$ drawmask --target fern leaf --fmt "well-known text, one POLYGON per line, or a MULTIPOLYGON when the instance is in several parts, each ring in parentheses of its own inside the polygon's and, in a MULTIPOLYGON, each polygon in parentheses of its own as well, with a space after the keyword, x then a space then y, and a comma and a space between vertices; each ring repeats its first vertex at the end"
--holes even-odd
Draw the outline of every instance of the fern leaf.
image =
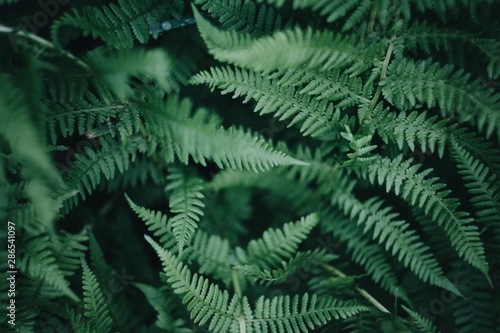
POLYGON ((203 209, 205 205, 202 200, 204 199, 202 191, 203 188, 201 179, 193 178, 188 178, 186 174, 180 168, 171 168, 167 179, 167 183, 166 191, 172 191, 169 198, 170 211, 175 214, 170 220, 172 231, 177 241, 179 250, 179 255, 181 255, 184 247, 190 240, 198 226, 200 218, 203 214, 203 209))
POLYGON ((424 282, 429 281, 431 284, 445 288, 457 294, 461 294, 458 290, 445 276, 435 257, 429 252, 429 248, 423 244, 414 230, 409 230, 409 223, 402 220, 397 220, 398 214, 392 212, 391 208, 386 206, 380 199, 372 198, 363 203, 358 200, 351 194, 343 192, 341 193, 335 193, 332 200, 351 220, 356 220, 358 226, 363 225, 363 232, 373 231, 373 239, 384 245, 386 250, 389 252, 413 272, 424 282))
POLYGON ((197 74, 189 81, 193 84, 207 84, 212 90, 216 87, 222 90, 221 94, 233 93, 233 98, 245 96, 243 103, 247 103, 252 98, 258 102, 253 110, 261 115, 271 113, 280 120, 291 120, 288 126, 301 122, 300 130, 303 134, 324 139, 330 139, 333 130, 337 120, 339 121, 340 115, 339 111, 334 112, 332 104, 325 101, 318 101, 304 94, 298 94, 293 87, 280 87, 275 80, 268 79, 267 77, 256 72, 243 69, 224 67, 217 68, 210 68, 210 72, 205 71, 197 74))
POLYGON ((417 313, 405 306, 402 306, 405 311, 407 312, 410 317, 412 321, 419 330, 419 332, 424 333, 440 333, 434 326, 431 321, 425 318, 424 318, 417 313))
POLYGON ((209 280, 200 275, 191 273, 189 269, 170 252, 162 248, 150 238, 146 235, 146 240, 152 245, 162 261, 167 278, 175 293, 184 295, 182 301, 188 308, 195 323, 203 325, 209 322, 208 330, 216 332, 233 332, 238 331, 239 324, 238 321, 242 313, 242 300, 240 296, 236 295, 230 298, 229 294, 226 290, 222 290, 216 285, 210 283, 209 280))
POLYGON ((69 297, 74 300, 78 301, 79 299, 77 295, 70 289, 69 284, 59 266, 50 247, 49 237, 45 236, 35 236, 26 240, 26 244, 24 246, 25 252, 19 257, 19 269, 35 280, 40 281, 48 286, 56 289, 61 294, 69 297))
POLYGON ((189 257, 197 261, 200 266, 199 271, 200 274, 209 274, 215 278, 222 280, 228 287, 231 283, 231 265, 236 264, 236 260, 233 254, 228 241, 216 235, 210 235, 200 230, 198 230, 193 238, 192 242, 186 250, 190 252, 189 257))
POLYGON ((477 221, 486 225, 492 228, 494 233, 500 236, 500 188, 498 185, 498 180, 496 175, 491 173, 487 167, 476 159, 456 142, 452 141, 451 146, 453 159, 458 163, 459 173, 466 182, 466 186, 469 192, 472 196, 471 203, 477 208, 477 221))
POLYGON ((402 285, 399 281, 388 257, 383 245, 373 242, 370 234, 363 233, 363 230, 355 224, 346 216, 339 211, 326 214, 322 220, 323 222, 321 226, 333 236, 333 238, 345 244, 347 248, 346 252, 352 259, 356 263, 361 266, 372 279, 376 283, 396 297, 401 297, 405 302, 410 303, 408 296, 401 286, 402 285))
POLYGON ((245 262, 261 269, 270 269, 282 263, 282 260, 290 258, 296 251, 299 244, 303 241, 318 222, 318 218, 315 214, 311 214, 302 218, 298 221, 285 224, 282 229, 270 229, 264 232, 261 238, 249 242, 246 251, 246 258, 245 262))
POLYGON ((405 143, 414 152, 417 148, 417 143, 419 148, 424 154, 428 151, 433 152, 437 150, 440 157, 443 156, 447 141, 449 130, 446 126, 446 120, 438 120, 436 115, 428 118, 426 111, 419 113, 415 111, 408 113, 403 111, 398 114, 391 112, 388 108, 384 109, 379 105, 372 111, 373 123, 378 133, 385 142, 391 141, 397 143, 399 149, 403 149, 405 143))
POLYGON ((500 75, 500 41, 489 38, 482 38, 477 35, 466 32, 440 28, 435 25, 429 25, 425 22, 415 22, 407 30, 403 32, 400 38, 408 49, 415 51, 419 48, 429 54, 434 50, 430 49, 448 51, 453 47, 468 46, 481 55, 487 63, 487 70, 488 76, 492 79, 497 79, 500 75))
POLYGON ((491 310, 494 302, 491 288, 477 271, 473 271, 468 267, 461 265, 454 269, 452 273, 462 286, 464 298, 458 298, 450 305, 453 311, 453 315, 456 326, 457 333, 470 333, 475 332, 494 333, 494 317, 491 310))
POLYGON ((344 37, 328 31, 320 32, 311 29, 303 30, 298 28, 291 30, 279 31, 270 36, 256 39, 248 35, 239 34, 233 31, 222 31, 214 27, 194 9, 197 23, 200 33, 208 47, 210 53, 218 60, 232 63, 238 66, 264 72, 270 72, 277 69, 299 68, 326 70, 346 66, 349 73, 360 73, 370 67, 373 61, 378 57, 381 50, 381 44, 367 47, 358 44, 353 37, 344 37))
MULTIPOLYGON (((74 26, 83 30, 84 35, 91 35, 95 38, 100 38, 110 45, 116 48, 132 48, 136 39, 143 44, 148 42, 150 38, 149 24, 161 21, 169 14, 177 15, 182 12, 183 2, 176 0, 167 2, 159 0, 147 0, 139 2, 131 0, 118 0, 118 2, 101 8, 91 6, 87 6, 80 8, 74 8, 73 12, 65 14, 53 24, 51 29, 52 39, 57 42, 59 30, 65 25, 74 26)), ((158 37, 157 33, 154 37, 158 37)))
POLYGON ((89 320, 90 326, 96 331, 106 333, 110 333, 113 323, 111 319, 106 301, 94 274, 90 269, 85 261, 82 261, 83 273, 83 289, 85 309, 85 315, 89 320))
POLYGON ((247 33, 259 36, 267 34, 281 29, 283 25, 283 20, 275 11, 272 7, 263 5, 257 6, 253 1, 225 0, 196 0, 194 3, 201 6, 201 9, 209 13, 218 20, 224 30, 233 30, 243 33, 247 33))
POLYGON ((153 211, 137 205, 126 195, 125 196, 127 201, 130 206, 140 219, 144 221, 149 231, 153 233, 159 240, 161 245, 165 248, 176 252, 176 241, 172 231, 171 220, 167 222, 167 216, 159 211, 153 211))
POLYGON ((466 261, 479 269, 487 276, 489 267, 485 257, 483 245, 479 237, 477 227, 471 224, 472 220, 466 212, 456 210, 459 204, 457 199, 448 198, 449 191, 443 190, 444 184, 436 182, 438 178, 429 178, 425 177, 433 170, 428 169, 422 172, 418 172, 420 165, 410 165, 411 161, 403 161, 403 156, 401 155, 392 160, 388 158, 379 158, 363 170, 363 176, 369 179, 371 183, 385 184, 386 191, 394 189, 395 193, 410 204, 424 209, 425 214, 431 216, 433 220, 442 225, 458 255, 466 261))
POLYGON ((246 276, 261 284, 268 286, 282 283, 292 276, 298 269, 302 272, 320 264, 329 262, 337 258, 335 255, 328 253, 323 249, 318 249, 311 251, 297 252, 295 256, 291 258, 286 262, 282 262, 280 267, 270 270, 261 270, 252 265, 235 266, 234 268, 246 276))
MULTIPOLYGON (((83 149, 86 155, 76 155, 76 161, 74 165, 70 170, 66 178, 66 182, 67 188, 78 191, 79 195, 85 200, 87 193, 91 194, 96 187, 100 184, 102 175, 107 179, 113 179, 117 170, 122 173, 130 167, 131 159, 134 158, 135 152, 132 154, 120 143, 107 138, 100 138, 99 143, 103 146, 98 150, 90 149, 87 145, 83 149)), ((77 202, 79 198, 74 195, 70 200, 66 202, 66 211, 69 211, 77 202)))
POLYGON ((486 129, 487 137, 495 130, 500 138, 500 117, 497 111, 500 106, 500 94, 494 93, 492 89, 485 89, 478 80, 469 80, 470 74, 464 74, 462 70, 453 71, 453 66, 449 65, 442 67, 430 61, 415 62, 411 60, 403 59, 400 62, 395 62, 389 66, 387 79, 382 81, 382 92, 387 101, 398 107, 404 109, 412 108, 418 103, 424 103, 429 107, 439 106, 442 116, 449 115, 453 117, 456 113, 461 121, 470 121, 472 117, 480 130, 486 129))
POLYGON ((174 95, 168 99, 166 103, 160 101, 144 116, 148 117, 147 130, 157 137, 163 148, 162 153, 168 162, 173 162, 175 155, 186 165, 190 156, 196 162, 206 166, 206 159, 210 158, 221 168, 227 167, 241 170, 264 171, 278 165, 307 165, 305 163, 273 149, 262 139, 247 132, 233 128, 226 130, 222 128, 217 128, 213 120, 206 121, 207 114, 205 110, 199 109, 195 114, 191 116, 191 102, 186 99, 179 103, 178 97, 174 95))
POLYGON ((296 332, 308 332, 319 326, 324 325, 333 318, 338 319, 344 319, 352 316, 364 311, 368 311, 370 308, 353 301, 345 301, 328 297, 321 297, 305 294, 301 296, 295 295, 293 298, 287 295, 270 298, 261 297, 256 301, 254 319, 255 323, 254 326, 256 332, 277 332, 281 333, 296 332))
POLYGON ((72 276, 81 265, 81 259, 86 251, 88 250, 88 247, 82 243, 88 241, 88 237, 86 233, 78 234, 72 234, 63 230, 58 243, 53 245, 53 249, 57 263, 58 263, 61 270, 65 276, 72 276))

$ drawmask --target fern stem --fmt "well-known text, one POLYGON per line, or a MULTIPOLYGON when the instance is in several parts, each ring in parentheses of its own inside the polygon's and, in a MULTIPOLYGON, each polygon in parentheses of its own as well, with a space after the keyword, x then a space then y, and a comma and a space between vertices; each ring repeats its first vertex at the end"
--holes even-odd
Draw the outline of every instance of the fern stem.
MULTIPOLYGON (((355 288, 360 294, 363 297, 370 303, 382 312, 390 314, 390 311, 388 310, 372 296, 365 290, 356 286, 355 287, 355 288)), ((343 272, 332 266, 327 264, 323 264, 322 266, 329 271, 339 277, 343 278, 347 277, 343 272)))
MULTIPOLYGON (((380 76, 380 80, 382 80, 386 79, 387 71, 390 60, 393 52, 394 46, 395 37, 392 37, 389 43, 389 45, 383 62, 380 76)), ((374 96, 371 101, 369 109, 370 112, 368 116, 371 117, 371 111, 373 110, 377 103, 379 99, 381 94, 382 88, 379 84, 375 93, 374 96)))
POLYGON ((83 61, 67 51, 61 49, 57 47, 52 43, 34 34, 23 31, 16 31, 12 28, 0 24, 0 33, 13 34, 26 38, 43 46, 54 50, 62 54, 75 62, 86 70, 91 72, 91 68, 83 61))
POLYGON ((241 296, 242 295, 240 282, 239 279, 237 270, 234 268, 232 268, 231 273, 232 271, 232 275, 233 285, 236 293, 241 296))
POLYGON ((370 33, 374 32, 374 25, 376 17, 378 11, 379 3, 378 1, 374 1, 374 3, 370 14, 370 18, 369 23, 367 27, 367 32, 370 33))

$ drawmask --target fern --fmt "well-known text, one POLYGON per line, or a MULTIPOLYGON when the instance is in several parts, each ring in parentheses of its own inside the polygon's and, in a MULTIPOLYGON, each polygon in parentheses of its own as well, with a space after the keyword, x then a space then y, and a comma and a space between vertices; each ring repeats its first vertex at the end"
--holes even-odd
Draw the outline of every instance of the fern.
POLYGON ((303 67, 309 69, 318 69, 325 70, 337 67, 347 67, 349 73, 358 73, 366 70, 371 62, 375 61, 380 49, 378 45, 365 49, 362 53, 354 38, 336 36, 329 32, 320 32, 309 29, 305 31, 297 28, 292 30, 280 31, 268 37, 256 39, 247 35, 241 35, 231 31, 220 31, 210 25, 195 9, 195 15, 200 32, 212 55, 220 61, 227 61, 239 66, 261 71, 269 72, 277 69, 293 67, 303 67))
POLYGON ((250 242, 246 250, 247 254, 245 261, 250 263, 255 266, 263 269, 267 269, 280 263, 284 259, 289 258, 296 250, 298 245, 318 222, 317 216, 313 215, 309 215, 294 223, 289 223, 284 225, 282 230, 279 229, 275 230, 272 229, 265 232, 261 238, 250 242))
POLYGON ((411 204, 423 208, 426 215, 432 216, 433 220, 443 227, 451 241, 452 245, 460 256, 487 275, 489 267, 484 255, 484 250, 476 226, 470 224, 472 220, 468 213, 456 210, 458 206, 458 200, 447 197, 448 191, 442 190, 444 184, 436 183, 436 178, 425 178, 432 170, 426 170, 418 174, 419 165, 410 166, 410 161, 402 162, 402 155, 393 160, 387 159, 378 159, 364 170, 364 174, 372 183, 385 184, 386 191, 394 189, 395 193, 411 204))
POLYGON ((176 238, 178 244, 180 255, 184 247, 193 235, 197 227, 200 217, 203 213, 202 209, 204 208, 201 180, 194 178, 188 179, 181 169, 171 169, 167 179, 168 184, 165 191, 172 191, 170 198, 170 206, 171 212, 175 214, 170 221, 173 233, 176 238))
POLYGON ((315 327, 324 324, 332 318, 345 318, 370 308, 352 302, 344 302, 329 298, 318 298, 314 295, 309 299, 309 295, 305 294, 301 299, 297 296, 292 299, 279 296, 271 300, 262 297, 257 300, 253 314, 247 299, 236 294, 230 297, 227 291, 222 290, 202 276, 193 275, 187 267, 169 252, 163 249, 151 239, 147 238, 162 260, 169 282, 177 294, 184 294, 183 302, 186 303, 194 321, 202 325, 210 321, 208 329, 219 332, 226 332, 248 330, 259 332, 265 332, 269 329, 276 332, 307 332, 315 327), (205 305, 204 307, 194 306, 201 303, 205 305))
POLYGON ((414 51, 418 50, 422 50, 429 54, 432 54, 432 49, 449 51, 454 47, 461 47, 461 43, 465 44, 475 51, 479 52, 488 64, 487 69, 488 76, 493 79, 497 79, 500 75, 500 60, 499 51, 500 45, 497 40, 488 38, 481 38, 474 34, 468 33, 465 31, 456 31, 449 29, 443 29, 433 25, 427 25, 426 22, 415 22, 402 34, 401 38, 406 47, 414 51))
POLYGON ((26 275, 41 283, 38 288, 50 287, 55 289, 57 294, 66 296, 74 300, 79 300, 78 296, 70 289, 68 280, 66 279, 57 262, 52 251, 48 246, 48 236, 34 236, 27 240, 25 246, 25 251, 19 259, 19 266, 20 270, 25 272, 26 275))
POLYGON ((493 229, 494 234, 500 235, 498 230, 500 218, 500 189, 496 180, 496 175, 491 173, 489 169, 480 162, 472 157, 469 153, 459 146, 456 142, 452 142, 452 152, 453 158, 457 161, 459 172, 467 183, 466 186, 468 190, 473 196, 471 202, 477 209, 477 222, 485 224, 493 229))
POLYGON ((448 65, 443 67, 429 61, 416 62, 407 60, 402 60, 389 66, 387 80, 382 81, 384 97, 391 103, 400 108, 407 109, 413 107, 418 103, 424 103, 429 107, 439 106, 442 115, 458 116, 461 120, 470 121, 471 115, 480 130, 486 129, 488 137, 495 129, 500 136, 500 119, 495 109, 498 109, 500 95, 496 94, 491 90, 483 89, 479 80, 469 81, 470 75, 459 72, 453 72, 453 67, 448 65))
POLYGON ((167 222, 167 216, 158 211, 153 211, 137 205, 127 196, 126 197, 127 201, 134 212, 143 220, 150 231, 158 238, 161 244, 164 248, 169 249, 175 248, 176 244, 171 225, 172 224, 167 222))
POLYGON ((358 201, 348 194, 336 194, 332 201, 352 219, 357 219, 357 225, 364 224, 363 232, 365 233, 369 230, 373 230, 373 239, 378 239, 379 243, 384 243, 386 250, 391 252, 393 256, 398 256, 398 261, 408 267, 420 278, 425 282, 429 279, 429 283, 448 289, 459 295, 459 291, 456 288, 445 276, 432 254, 428 253, 428 249, 420 240, 414 231, 408 230, 409 226, 407 222, 400 220, 396 220, 397 215, 391 212, 390 207, 381 208, 383 202, 373 198, 363 203, 358 201))
POLYGON ((205 123, 206 111, 202 109, 191 117, 191 104, 187 99, 179 103, 178 98, 174 97, 169 99, 166 104, 159 100, 153 110, 164 110, 156 113, 147 112, 146 116, 150 127, 146 129, 159 138, 163 144, 165 158, 172 163, 175 154, 181 162, 187 163, 190 156, 196 162, 206 166, 206 158, 211 158, 220 168, 227 167, 235 169, 244 169, 256 172, 266 170, 277 165, 289 165, 293 164, 304 165, 305 163, 273 149, 262 139, 251 135, 243 130, 231 128, 227 130, 215 126, 216 122, 212 119, 205 123))
POLYGON ((374 109, 372 114, 373 118, 373 123, 378 133, 385 142, 395 142, 400 150, 406 145, 413 151, 420 149, 424 154, 429 151, 433 153, 437 150, 440 157, 443 156, 447 142, 447 138, 449 130, 446 126, 446 120, 438 120, 436 116, 427 118, 427 112, 419 113, 415 111, 409 113, 403 112, 397 115, 388 109, 383 110, 381 104, 374 109), (419 144, 418 148, 415 143, 419 144))
POLYGON ((249 71, 242 69, 226 67, 227 68, 211 68, 210 73, 206 72, 199 73, 191 79, 191 83, 196 84, 206 84, 213 89, 216 87, 223 89, 221 94, 234 93, 233 97, 245 96, 244 103, 251 99, 256 100, 255 112, 262 114, 272 113, 280 120, 286 120, 291 119, 289 126, 293 125, 299 122, 303 123, 300 130, 303 134, 327 139, 332 128, 329 124, 335 119, 340 117, 339 112, 334 112, 332 104, 325 102, 319 102, 312 99, 306 95, 296 96, 295 89, 286 87, 279 87, 275 80, 271 80, 255 72, 249 71))
POLYGON ((0 301, 8 305, 15 298, 15 321, 5 307, 0 320, 0 332, 195 332, 282 333, 295 332, 494 332, 500 302, 495 293, 499 268, 500 168, 499 127, 500 27, 494 15, 500 10, 498 1, 432 0, 195 0, 189 1, 119 0, 101 3, 91 0, 65 4, 52 1, 0 0, 0 216, 10 223, 0 231, 0 239, 6 240, 1 268, 16 276, 15 295, 8 279, 0 283, 0 301))
POLYGON ((257 35, 264 35, 279 30, 283 25, 283 19, 275 11, 272 7, 264 6, 257 6, 251 1, 247 1, 225 0, 221 1, 213 0, 197 0, 193 3, 201 5, 201 9, 206 11, 214 17, 218 19, 224 29, 257 35))
POLYGON ((403 307, 403 308, 410 316, 413 322, 420 332, 427 333, 439 333, 439 332, 428 319, 422 318, 419 314, 404 306, 403 307))
POLYGON ((57 41, 57 37, 60 29, 66 25, 74 26, 82 29, 85 35, 91 34, 94 38, 98 37, 116 48, 131 48, 136 40, 143 44, 148 42, 150 38, 149 31, 149 25, 160 20, 167 12, 177 16, 182 10, 182 2, 177 0, 167 3, 155 0, 149 0, 139 3, 129 0, 119 0, 117 4, 111 4, 105 7, 99 8, 91 6, 87 6, 80 9, 76 8, 72 13, 67 13, 56 22, 52 27, 52 38, 57 41))
POLYGON ((87 262, 82 262, 83 272, 83 287, 84 301, 86 310, 85 315, 89 320, 89 325, 95 330, 101 332, 111 332, 112 321, 109 315, 109 311, 105 300, 95 276, 86 263, 87 262))

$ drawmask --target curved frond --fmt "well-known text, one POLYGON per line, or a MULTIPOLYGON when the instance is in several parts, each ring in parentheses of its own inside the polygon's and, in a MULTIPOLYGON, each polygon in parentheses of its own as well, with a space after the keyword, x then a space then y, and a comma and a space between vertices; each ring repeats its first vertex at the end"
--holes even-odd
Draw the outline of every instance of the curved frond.
POLYGON ((368 48, 358 44, 355 38, 348 36, 336 35, 329 31, 315 31, 311 29, 303 30, 296 28, 291 30, 279 31, 270 36, 257 38, 231 31, 222 31, 214 27, 195 10, 195 15, 200 33, 204 39, 210 52, 216 59, 258 71, 269 72, 279 69, 302 67, 308 69, 326 70, 341 67, 345 67, 348 73, 359 73, 365 71, 380 55, 381 45, 377 44, 368 48))
POLYGON ((433 220, 443 227, 459 256, 472 265, 479 269, 488 277, 489 266, 484 253, 484 247, 479 237, 478 228, 471 224, 472 220, 468 213, 458 210, 459 203, 457 199, 448 197, 449 191, 443 190, 444 184, 437 182, 437 178, 430 178, 426 176, 433 170, 429 169, 419 172, 420 165, 411 165, 411 160, 403 161, 403 156, 401 155, 394 159, 379 158, 363 170, 363 174, 372 183, 385 184, 386 191, 392 190, 399 196, 410 204, 424 209, 425 214, 431 216, 433 220))

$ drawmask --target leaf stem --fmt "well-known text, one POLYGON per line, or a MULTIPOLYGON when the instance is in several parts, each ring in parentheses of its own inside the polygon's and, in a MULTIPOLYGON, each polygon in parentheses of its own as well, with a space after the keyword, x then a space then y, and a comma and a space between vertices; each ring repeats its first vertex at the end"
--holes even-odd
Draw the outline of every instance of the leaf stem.
POLYGON ((83 61, 72 54, 55 46, 54 44, 34 34, 23 31, 17 31, 10 27, 0 24, 0 33, 10 34, 14 34, 18 36, 23 37, 32 41, 46 48, 48 48, 61 53, 62 54, 75 62, 86 70, 90 72, 92 71, 90 67, 83 61))
MULTIPOLYGON (((388 310, 372 296, 365 290, 356 286, 355 288, 360 294, 363 297, 370 303, 375 307, 382 312, 390 314, 390 311, 388 310)), ((323 267, 332 273, 338 276, 338 277, 345 278, 346 276, 343 272, 332 266, 327 264, 323 264, 323 267)))

